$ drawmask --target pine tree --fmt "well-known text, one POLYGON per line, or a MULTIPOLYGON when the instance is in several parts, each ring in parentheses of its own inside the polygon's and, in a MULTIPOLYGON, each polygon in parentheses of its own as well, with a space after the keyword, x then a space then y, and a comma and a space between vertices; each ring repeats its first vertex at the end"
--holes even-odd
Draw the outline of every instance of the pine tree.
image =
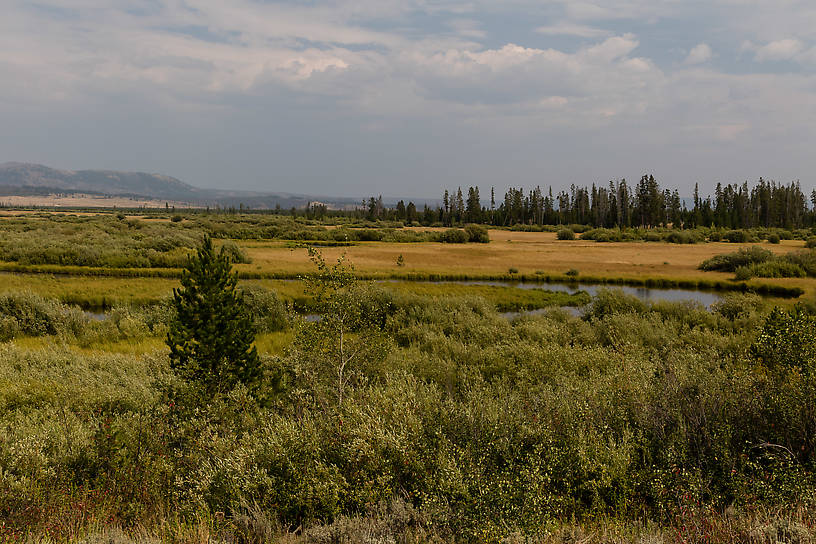
POLYGON ((177 314, 170 327, 166 342, 170 349, 170 363, 172 368, 187 380, 201 383, 209 394, 227 391, 240 383, 251 386, 261 375, 259 359, 253 343, 255 334, 252 319, 246 310, 241 292, 236 290, 237 276, 232 270, 229 256, 223 250, 217 254, 210 238, 206 237, 196 255, 190 258, 182 274, 181 288, 173 290, 173 303, 177 314))

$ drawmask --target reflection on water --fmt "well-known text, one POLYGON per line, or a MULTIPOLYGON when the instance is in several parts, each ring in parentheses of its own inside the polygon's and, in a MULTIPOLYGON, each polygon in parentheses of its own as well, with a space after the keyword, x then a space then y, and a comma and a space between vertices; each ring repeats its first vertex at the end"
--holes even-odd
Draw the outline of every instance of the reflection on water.
MULTIPOLYGON (((580 291, 584 291, 593 296, 601 289, 605 288, 622 290, 626 294, 633 295, 642 301, 649 302, 663 301, 676 302, 689 300, 698 302, 707 308, 722 298, 717 292, 674 288, 653 288, 610 285, 584 284, 580 283, 524 282, 491 281, 485 280, 455 280, 453 281, 435 281, 429 283, 440 284, 481 285, 527 289, 539 289, 574 294, 580 291)), ((519 312, 504 312, 499 314, 509 319, 523 315, 540 315, 552 309, 551 307, 519 312)), ((97 311, 85 311, 86 316, 94 320, 103 320, 108 317, 106 313, 97 311)), ((560 308, 575 316, 581 316, 581 308, 565 306, 560 308)), ((321 320, 318 314, 303 314, 305 321, 313 322, 321 320)), ((400 283, 400 280, 385 280, 380 283, 400 283)))
POLYGON ((662 300, 674 302, 689 300, 697 301, 708 308, 722 297, 716 292, 673 288, 655 288, 608 285, 574 283, 524 282, 486 281, 474 280, 472 281, 438 281, 432 283, 443 284, 448 283, 464 285, 483 285, 509 287, 524 289, 540 289, 573 294, 582 290, 594 296, 601 289, 619 289, 644 301, 651 302, 662 300))

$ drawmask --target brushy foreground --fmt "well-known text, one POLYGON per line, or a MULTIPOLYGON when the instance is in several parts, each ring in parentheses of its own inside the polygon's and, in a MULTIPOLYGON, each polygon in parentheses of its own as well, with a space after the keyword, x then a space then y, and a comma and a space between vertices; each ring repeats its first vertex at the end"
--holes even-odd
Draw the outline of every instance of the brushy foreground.
MULTIPOLYGON (((14 340, 0 345, 0 541, 174 542, 811 542, 813 537, 816 445, 816 368, 812 319, 803 313, 767 312, 757 297, 732 294, 710 312, 692 304, 645 304, 614 291, 601 292, 579 318, 560 310, 508 322, 481 299, 404 296, 364 285, 354 295, 360 309, 383 313, 376 331, 356 331, 349 341, 370 339, 376 349, 359 349, 340 402, 329 353, 322 344, 296 341, 284 356, 264 358, 264 386, 254 392, 240 388, 206 400, 172 374, 164 351, 145 356, 82 354, 65 346, 71 331, 57 330, 49 347, 28 350, 14 340)), ((295 321, 295 338, 319 324, 295 321)), ((152 316, 133 312, 129 328, 152 316)), ((106 334, 126 334, 121 327, 106 334)))

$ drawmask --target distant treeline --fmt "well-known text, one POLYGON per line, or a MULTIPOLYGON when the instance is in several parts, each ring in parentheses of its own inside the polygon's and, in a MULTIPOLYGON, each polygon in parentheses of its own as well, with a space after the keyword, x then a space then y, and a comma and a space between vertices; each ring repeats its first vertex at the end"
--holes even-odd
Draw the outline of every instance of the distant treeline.
MULTIPOLYGON (((469 187, 465 196, 461 188, 444 192, 441 206, 417 209, 413 202, 400 201, 394 208, 383 206, 382 198, 369 198, 365 208, 356 212, 370 220, 385 219, 426 225, 439 224, 450 226, 457 224, 478 223, 497 226, 579 224, 597 227, 646 227, 669 226, 688 228, 702 226, 741 229, 762 227, 791 229, 813 226, 816 222, 816 190, 808 200, 797 181, 786 185, 761 179, 751 187, 747 182, 740 184, 717 185, 714 196, 701 197, 696 184, 691 209, 675 189, 663 188, 652 175, 644 175, 637 184, 631 185, 625 180, 612 181, 606 186, 579 187, 574 185, 554 195, 551 186, 546 192, 540 187, 529 190, 510 188, 499 201, 492 187, 489 206, 484 205, 479 187, 469 187)), ((306 214, 320 218, 328 211, 311 206, 306 214)))

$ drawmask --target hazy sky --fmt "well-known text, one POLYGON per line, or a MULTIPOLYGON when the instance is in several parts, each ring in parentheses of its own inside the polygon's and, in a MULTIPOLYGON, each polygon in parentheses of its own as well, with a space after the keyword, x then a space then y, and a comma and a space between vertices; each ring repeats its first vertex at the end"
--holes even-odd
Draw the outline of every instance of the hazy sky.
POLYGON ((708 191, 716 183, 770 178, 786 182, 799 178, 808 193, 816 181, 816 2, 791 0, 350 0, 265 2, 245 0, 3 0, 0 21, 0 161, 31 161, 64 168, 105 168, 166 173, 200 186, 351 196, 371 194, 437 197, 442 187, 477 184, 486 187, 586 184, 649 173, 689 194, 696 180, 708 191))

